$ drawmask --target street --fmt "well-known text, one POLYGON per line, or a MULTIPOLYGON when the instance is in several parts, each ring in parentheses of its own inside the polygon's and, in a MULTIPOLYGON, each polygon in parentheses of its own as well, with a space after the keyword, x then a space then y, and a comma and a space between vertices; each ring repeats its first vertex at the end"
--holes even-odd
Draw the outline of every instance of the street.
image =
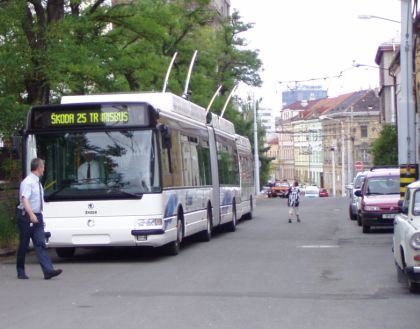
POLYGON ((74 259, 62 260, 51 253, 55 266, 64 270, 62 275, 49 281, 44 280, 33 252, 27 257, 27 273, 30 280, 16 280, 14 257, 0 259, 0 321, 2 328, 61 328, 240 328, 252 329, 337 328, 354 328, 379 329, 418 328, 420 321, 420 296, 410 294, 404 282, 398 282, 392 254, 392 232, 388 230, 375 230, 370 234, 364 234, 354 221, 348 219, 348 198, 325 198, 302 200, 300 208, 302 223, 287 224, 287 199, 259 199, 253 219, 240 222, 235 233, 217 232, 210 242, 185 241, 179 256, 164 256, 153 250, 120 248, 96 250, 78 250, 74 259))

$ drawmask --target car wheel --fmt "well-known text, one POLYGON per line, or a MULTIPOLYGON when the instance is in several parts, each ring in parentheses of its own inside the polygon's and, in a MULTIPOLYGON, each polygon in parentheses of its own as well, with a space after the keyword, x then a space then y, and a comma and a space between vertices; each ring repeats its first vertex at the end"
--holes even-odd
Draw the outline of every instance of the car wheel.
POLYGON ((407 279, 409 290, 412 293, 420 293, 420 284, 409 279, 407 279))
POLYGON ((75 248, 73 247, 66 247, 62 248, 56 248, 55 250, 58 257, 63 258, 71 258, 74 256, 75 252, 75 248))
POLYGON ((362 228, 363 232, 364 233, 369 233, 370 231, 370 226, 366 225, 363 225, 363 230, 362 228))

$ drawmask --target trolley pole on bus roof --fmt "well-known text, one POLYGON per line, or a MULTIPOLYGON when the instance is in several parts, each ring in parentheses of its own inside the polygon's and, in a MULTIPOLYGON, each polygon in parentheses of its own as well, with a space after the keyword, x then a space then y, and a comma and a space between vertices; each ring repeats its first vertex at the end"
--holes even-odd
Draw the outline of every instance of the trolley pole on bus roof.
POLYGON ((256 195, 260 194, 260 184, 259 165, 259 161, 258 140, 257 113, 259 102, 254 100, 254 96, 253 94, 252 102, 254 118, 254 171, 256 195))

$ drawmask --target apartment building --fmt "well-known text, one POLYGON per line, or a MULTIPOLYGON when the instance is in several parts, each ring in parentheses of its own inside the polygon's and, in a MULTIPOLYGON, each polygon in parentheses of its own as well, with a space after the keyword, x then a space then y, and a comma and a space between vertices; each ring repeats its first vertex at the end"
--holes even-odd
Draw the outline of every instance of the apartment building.
POLYGON ((282 110, 282 115, 276 123, 276 129, 280 132, 278 141, 279 145, 277 163, 281 165, 279 172, 289 179, 297 179, 300 183, 309 185, 314 184, 318 186, 327 188, 331 194, 342 195, 345 191, 345 187, 352 179, 355 173, 354 163, 361 160, 366 167, 372 166, 372 157, 370 153, 371 144, 379 135, 381 129, 379 99, 373 90, 366 90, 310 102, 297 102, 282 110))

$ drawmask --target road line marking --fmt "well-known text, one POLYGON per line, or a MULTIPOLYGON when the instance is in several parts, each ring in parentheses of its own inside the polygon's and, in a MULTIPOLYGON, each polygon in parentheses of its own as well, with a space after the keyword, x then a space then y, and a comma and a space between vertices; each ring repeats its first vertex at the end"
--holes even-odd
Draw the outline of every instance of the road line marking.
POLYGON ((326 248, 324 249, 331 248, 338 248, 341 246, 337 245, 301 245, 303 246, 298 246, 298 248, 313 249, 322 249, 326 248))

